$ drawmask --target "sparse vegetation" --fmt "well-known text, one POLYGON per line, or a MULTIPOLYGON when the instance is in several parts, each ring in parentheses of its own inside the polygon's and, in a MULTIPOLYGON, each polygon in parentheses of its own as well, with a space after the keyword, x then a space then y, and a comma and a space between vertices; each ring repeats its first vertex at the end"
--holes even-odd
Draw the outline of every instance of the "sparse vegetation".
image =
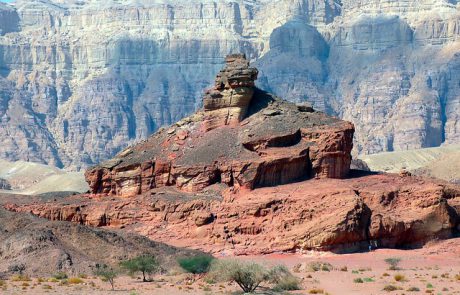
POLYGON ((372 278, 366 277, 362 279, 364 280, 362 281, 367 282, 374 282, 374 279, 372 278))
POLYGON ((391 258, 386 258, 385 261, 389 266, 389 270, 399 270, 399 263, 402 261, 400 260, 402 259, 393 257, 391 258))
POLYGON ((148 282, 146 276, 159 271, 159 265, 154 256, 147 255, 142 255, 126 261, 121 262, 120 265, 123 269, 127 270, 129 274, 134 274, 138 272, 142 273, 143 282, 148 282))
POLYGON ((395 276, 394 274, 394 280, 398 282, 404 282, 406 281, 406 277, 404 275, 400 274, 396 274, 395 276))
POLYGON ((363 279, 359 278, 355 278, 354 281, 354 283, 364 283, 363 279))
POLYGON ((382 289, 385 291, 390 292, 398 290, 398 287, 397 287, 393 285, 387 285, 382 289))
POLYGON ((268 275, 270 283, 275 284, 273 290, 278 291, 285 291, 300 290, 300 280, 291 273, 285 265, 279 265, 274 267, 270 270, 268 275))
POLYGON ((406 290, 409 292, 418 292, 421 290, 417 287, 411 287, 406 290))
POLYGON ((181 267, 182 268, 187 272, 195 274, 207 273, 209 270, 211 263, 214 259, 212 256, 203 255, 199 255, 197 256, 182 258, 178 259, 178 262, 181 267))
POLYGON ((229 281, 234 282, 246 293, 254 292, 263 282, 274 284, 274 290, 282 291, 285 290, 295 290, 299 289, 300 281, 284 266, 279 265, 269 269, 261 265, 254 262, 246 262, 234 260, 216 260, 212 263, 208 277, 211 281, 229 281))
POLYGON ((43 285, 43 287, 42 288, 46 290, 51 290, 52 288, 52 286, 48 285, 43 285))
POLYGON ((340 268, 340 271, 347 272, 348 270, 347 266, 344 266, 340 268))
POLYGON ((268 274, 268 270, 264 267, 256 263, 252 262, 242 262, 234 260, 219 260, 211 265, 211 274, 217 278, 226 281, 232 281, 236 283, 245 293, 250 293, 255 291, 259 287, 261 283, 269 279, 268 274))
POLYGON ((26 275, 16 275, 11 278, 11 281, 18 282, 22 282, 31 281, 30 277, 26 275))
POLYGON ((102 281, 109 282, 111 286, 112 290, 114 290, 114 285, 115 279, 118 275, 118 272, 114 269, 106 265, 97 265, 95 271, 94 270, 94 275, 100 278, 102 281))
POLYGON ((310 290, 309 289, 309 294, 324 294, 324 290, 322 289, 315 288, 310 290))
POLYGON ((81 278, 75 277, 71 277, 73 278, 70 278, 67 280, 69 284, 80 284, 84 282, 81 278))
POLYGON ((333 268, 333 267, 330 263, 324 262, 320 262, 311 262, 308 266, 308 270, 312 272, 322 271, 326 271, 328 272, 332 270, 333 268))
POLYGON ((427 289, 433 289, 434 288, 432 284, 430 283, 429 282, 426 286, 427 289))
POLYGON ((63 280, 68 278, 67 274, 64 272, 60 272, 56 273, 54 276, 53 274, 53 278, 57 279, 58 280, 63 280))

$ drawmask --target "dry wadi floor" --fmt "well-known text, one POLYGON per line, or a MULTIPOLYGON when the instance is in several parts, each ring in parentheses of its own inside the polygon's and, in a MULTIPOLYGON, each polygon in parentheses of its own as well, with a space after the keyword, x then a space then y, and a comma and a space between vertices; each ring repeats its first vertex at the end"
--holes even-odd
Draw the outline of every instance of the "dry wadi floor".
MULTIPOLYGON (((411 250, 400 250, 380 249, 369 253, 347 254, 340 255, 329 253, 317 253, 287 254, 247 257, 241 257, 237 259, 253 260, 265 264, 286 264, 302 281, 302 290, 289 292, 285 294, 332 294, 336 295, 359 294, 460 294, 460 238, 432 244, 421 249, 411 250), (400 270, 390 271, 384 260, 390 257, 401 257, 400 270), (327 267, 322 271, 313 271, 308 267, 315 262, 320 262, 333 267, 327 267), (392 291, 384 291, 385 286, 394 286, 396 290, 392 291)), ((0 294, 139 294, 237 294, 238 289, 236 285, 227 283, 208 284, 203 278, 194 277, 186 274, 167 276, 155 276, 153 282, 143 283, 136 278, 124 277, 117 278, 115 291, 110 290, 109 284, 92 277, 82 279, 83 283, 75 284, 64 284, 58 281, 54 282, 44 279, 32 278, 28 282, 7 280, 3 281, 3 289, 0 289, 0 294)), ((264 294, 264 289, 258 292, 264 294)))

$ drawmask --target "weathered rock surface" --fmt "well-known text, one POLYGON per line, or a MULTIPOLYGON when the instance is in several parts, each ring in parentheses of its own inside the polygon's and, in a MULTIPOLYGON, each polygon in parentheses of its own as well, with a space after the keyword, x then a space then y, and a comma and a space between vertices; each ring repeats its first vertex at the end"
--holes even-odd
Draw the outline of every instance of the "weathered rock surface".
POLYGON ((0 3, 0 139, 3 144, 0 157, 12 160, 27 160, 75 168, 87 167, 111 157, 130 144, 146 138, 162 126, 169 125, 194 112, 200 105, 201 94, 209 85, 213 75, 221 66, 223 57, 228 53, 245 52, 260 70, 258 84, 262 89, 296 102, 309 101, 315 109, 324 110, 354 123, 356 128, 355 153, 365 154, 460 143, 459 61, 459 5, 457 0, 396 0, 336 1, 324 0, 152 1, 59 1, 17 0, 14 8, 0 3))
POLYGON ((216 84, 204 97, 204 110, 182 120, 166 129, 162 129, 145 141, 125 150, 112 159, 88 170, 85 175, 92 194, 105 194, 125 197, 149 192, 153 188, 168 186, 174 186, 183 191, 195 192, 200 191, 214 184, 223 184, 236 189, 251 189, 294 182, 314 177, 319 178, 345 178, 350 168, 352 143, 354 129, 352 124, 313 110, 304 105, 298 106, 270 95, 254 87, 257 70, 249 67, 249 63, 243 55, 232 55, 227 58, 227 63, 223 70, 217 75, 216 84))
POLYGON ((92 273, 96 264, 118 265, 120 261, 131 258, 137 255, 146 254, 154 255, 167 270, 177 265, 176 257, 194 255, 197 251, 176 248, 162 243, 152 241, 147 238, 131 233, 126 233, 94 228, 75 224, 60 222, 54 222, 35 217, 28 214, 8 212, 1 207, 0 212, 0 269, 0 273, 10 273, 9 269, 14 265, 25 265, 25 274, 32 276, 51 276, 59 272, 65 272, 71 275, 75 276, 81 273, 92 273))
POLYGON ((58 201, 46 203, 41 202, 6 206, 10 210, 30 213, 53 220, 64 220, 94 226, 114 227, 137 232, 153 239, 176 245, 196 248, 214 252, 227 251, 237 254, 256 254, 283 251, 321 250, 350 251, 366 248, 371 242, 381 247, 400 247, 419 246, 433 239, 450 237, 459 231, 460 187, 415 177, 400 176, 395 174, 384 174, 357 177, 345 180, 327 179, 316 179, 270 188, 261 188, 253 191, 225 192, 222 197, 212 190, 197 194, 186 194, 170 188, 160 188, 152 190, 151 194, 129 198, 74 196, 58 201))

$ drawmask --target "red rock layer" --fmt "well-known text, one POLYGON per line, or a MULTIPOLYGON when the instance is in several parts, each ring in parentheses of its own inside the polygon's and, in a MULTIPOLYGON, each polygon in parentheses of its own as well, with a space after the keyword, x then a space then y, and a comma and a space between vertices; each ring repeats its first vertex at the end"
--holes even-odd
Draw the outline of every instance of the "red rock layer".
POLYGON ((358 177, 344 180, 316 179, 276 187, 237 192, 225 191, 223 198, 219 197, 218 186, 200 194, 185 194, 173 188, 153 190, 151 194, 128 199, 105 197, 74 196, 60 201, 22 205, 7 205, 10 210, 30 213, 53 220, 65 220, 95 226, 109 226, 137 232, 156 240, 180 246, 195 248, 213 252, 228 251, 238 254, 257 254, 281 251, 318 250, 351 251, 366 248, 371 243, 380 247, 400 247, 421 245, 429 240, 450 237, 459 231, 460 187, 415 177, 386 174, 358 177))

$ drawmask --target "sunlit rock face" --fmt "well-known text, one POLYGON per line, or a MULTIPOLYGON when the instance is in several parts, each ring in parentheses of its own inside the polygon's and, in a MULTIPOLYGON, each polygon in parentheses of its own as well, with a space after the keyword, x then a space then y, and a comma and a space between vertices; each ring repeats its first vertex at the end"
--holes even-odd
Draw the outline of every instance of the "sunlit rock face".
POLYGON ((156 0, 124 1, 46 1, 20 0, 13 6, 0 3, 0 139, 3 144, 0 154, 1 158, 31 160, 72 168, 82 168, 109 158, 131 143, 144 139, 162 126, 171 124, 200 108, 202 93, 213 84, 214 74, 221 68, 225 56, 230 53, 244 53, 259 70, 257 86, 294 102, 309 101, 314 107, 353 122, 356 128, 354 153, 373 153, 390 150, 400 150, 460 142, 459 35, 459 6, 456 0, 384 0, 325 0, 181 1, 156 0))

